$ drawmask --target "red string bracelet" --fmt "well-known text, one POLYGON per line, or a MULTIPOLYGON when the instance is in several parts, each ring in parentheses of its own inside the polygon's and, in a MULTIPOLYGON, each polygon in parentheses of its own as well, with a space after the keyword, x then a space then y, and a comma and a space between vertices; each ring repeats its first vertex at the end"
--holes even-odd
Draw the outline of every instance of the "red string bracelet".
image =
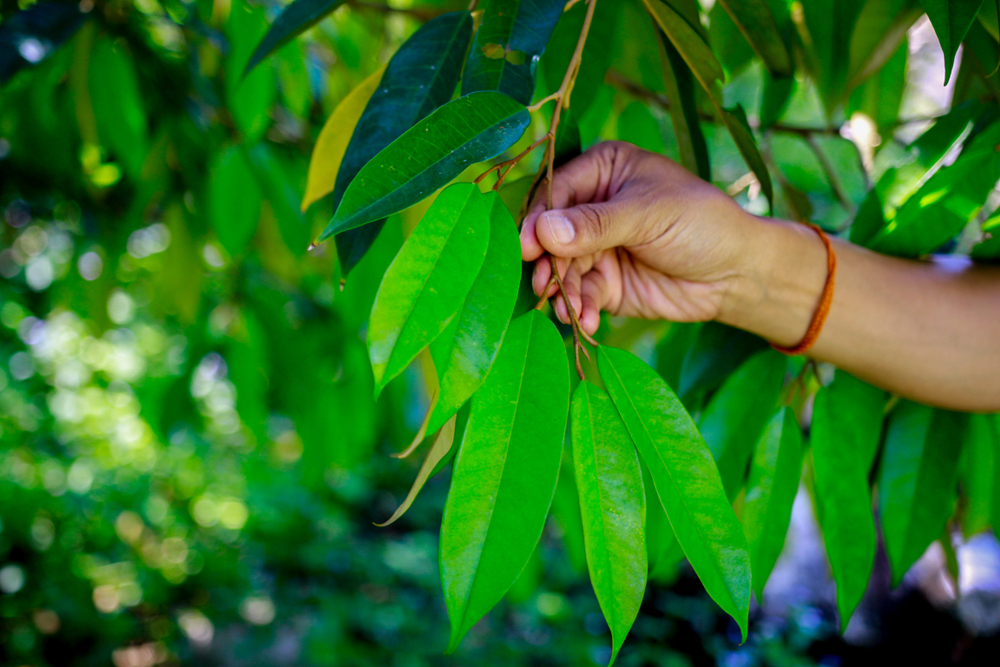
POLYGON ((814 345, 820 334, 830 310, 832 304, 837 264, 836 254, 826 233, 819 227, 809 223, 805 223, 818 234, 826 249, 828 262, 828 272, 822 293, 818 304, 805 335, 799 343, 793 347, 784 347, 772 344, 773 349, 790 356, 805 354, 814 345))

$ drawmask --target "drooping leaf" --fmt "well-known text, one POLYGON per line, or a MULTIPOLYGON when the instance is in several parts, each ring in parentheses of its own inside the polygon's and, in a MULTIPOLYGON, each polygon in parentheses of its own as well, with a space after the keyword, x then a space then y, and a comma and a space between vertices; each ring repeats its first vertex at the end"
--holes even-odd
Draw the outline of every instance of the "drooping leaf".
POLYGON ((520 244, 516 224, 500 198, 494 191, 483 196, 489 208, 489 240, 484 261, 458 313, 453 319, 445 334, 438 336, 429 347, 439 378, 439 395, 427 429, 433 433, 469 399, 482 384, 499 350, 517 298, 521 275, 520 256, 520 244))
POLYGON ((987 415, 975 414, 970 416, 965 442, 962 447, 962 456, 959 463, 959 477, 965 503, 962 519, 963 534, 967 538, 984 531, 991 525, 991 515, 995 493, 995 475, 998 432, 993 418, 987 415))
POLYGON ((812 0, 802 4, 803 14, 810 39, 804 46, 807 53, 805 60, 814 72, 814 79, 828 117, 832 115, 835 108, 842 102, 847 90, 851 39, 865 0, 812 0))
POLYGON ((801 475, 803 454, 800 428, 792 410, 783 406, 768 423, 759 442, 751 465, 742 515, 742 522, 750 549, 753 585, 758 601, 762 600, 763 589, 783 548, 801 475))
POLYGON ((472 398, 472 409, 466 435, 456 456, 450 492, 445 507, 441 531, 441 577, 452 630, 448 651, 453 650, 466 632, 500 600, 524 567, 539 540, 556 486, 569 403, 569 366, 562 341, 554 325, 538 311, 532 311, 512 322, 496 361, 481 390, 472 398))
POLYGON ((640 359, 624 351, 602 346, 598 352, 598 364, 602 378, 643 460, 649 468, 657 493, 685 555, 709 594, 739 625, 745 637, 748 620, 751 579, 749 549, 742 529, 729 503, 711 453, 688 414, 668 385, 640 359))
POLYGON ((382 79, 386 65, 371 74, 339 103, 324 125, 314 147, 310 162, 306 189, 300 209, 305 212, 311 204, 333 191, 341 164, 354 131, 369 101, 382 79))
POLYGON ((719 0, 769 71, 774 76, 790 76, 792 71, 792 61, 770 8, 765 0, 719 0))
POLYGON ((708 445, 717 464, 722 482, 731 503, 741 487, 755 447, 776 408, 783 384, 787 362, 784 356, 772 350, 767 350, 750 358, 735 371, 712 398, 699 419, 698 428, 708 445))
POLYGON ((912 0, 870 0, 863 5, 857 20, 856 27, 852 34, 849 50, 848 87, 853 88, 880 69, 894 56, 905 39, 907 31, 920 16, 921 12, 912 0))
POLYGON ((682 366, 685 358, 696 339, 701 323, 671 323, 666 335, 661 339, 656 348, 657 372, 676 393, 678 390, 682 366))
POLYGON ((580 574, 584 573, 587 566, 585 545, 580 504, 578 491, 575 483, 572 457, 568 455, 568 448, 562 462, 561 469, 552 505, 552 517, 559 527, 562 534, 562 540, 569 561, 575 571, 580 574))
POLYGON ((684 558, 684 554, 675 536, 669 520, 657 494, 648 466, 641 464, 643 475, 643 483, 646 499, 646 540, 649 571, 648 577, 650 581, 665 584, 673 583, 677 573, 677 566, 684 558))
POLYGON ((759 116, 760 120, 760 130, 764 132, 777 122, 786 111, 796 83, 795 78, 790 76, 777 78, 765 73, 761 96, 759 116))
MULTIPOLYGON (((338 170, 333 191, 333 206, 335 210, 339 207, 346 192, 362 168, 384 149, 433 111, 450 100, 459 80, 463 62, 471 40, 472 20, 468 12, 454 12, 432 19, 414 33, 393 56, 354 129, 338 170)), ((366 253, 382 228, 383 220, 378 219, 367 227, 338 234, 336 243, 342 274, 346 275, 366 253)))
POLYGON ((927 14, 938 38, 945 56, 945 84, 950 79, 957 51, 983 3, 983 0, 919 0, 927 14))
POLYGON ((526 105, 530 103, 534 90, 537 61, 544 52, 553 30, 563 11, 565 4, 562 0, 490 0, 485 4, 482 22, 477 32, 463 73, 462 94, 488 90, 499 91, 526 105))
POLYGON ((579 495, 590 578, 601 608, 612 634, 611 665, 638 613, 646 586, 647 560, 645 537, 645 496, 638 456, 628 432, 608 394, 585 380, 579 384, 574 394, 571 416, 576 485, 579 495))
POLYGON ((100 140, 120 162, 131 177, 138 181, 141 177, 142 164, 148 154, 147 127, 147 118, 132 58, 123 45, 104 39, 97 39, 90 54, 88 83, 100 140))
POLYGON ((765 341, 759 337, 741 330, 715 322, 708 322, 700 327, 694 342, 684 358, 678 382, 678 394, 686 403, 699 394, 714 389, 740 365, 754 354, 769 347, 765 341))
POLYGON ((493 200, 480 192, 473 183, 454 184, 442 192, 409 237, 386 272, 375 300, 367 333, 368 347, 376 384, 376 395, 386 383, 403 371, 421 350, 437 338, 459 311, 483 263, 490 237, 490 216, 493 200))
POLYGON ((249 59, 254 45, 267 31, 267 20, 263 6, 245 2, 232 3, 224 29, 230 48, 226 57, 226 71, 233 74, 225 78, 226 104, 245 144, 251 146, 258 142, 270 124, 269 110, 277 97, 277 89, 272 64, 268 63, 243 78, 236 74, 249 59))
POLYGON ((769 203, 773 203, 773 186, 767 166, 757 146, 747 120, 745 112, 741 106, 738 105, 730 109, 722 109, 722 116, 725 124, 736 144, 739 151, 760 184, 761 188, 769 203))
POLYGON ((468 166, 494 157, 513 145, 522 135, 530 120, 530 116, 525 107, 502 93, 478 92, 457 99, 443 106, 411 128, 377 155, 361 169, 346 191, 333 219, 320 237, 321 241, 333 235, 370 223, 402 210, 421 200, 457 176, 468 166))
POLYGON ((660 37, 658 46, 660 53, 667 97, 672 102, 669 111, 677 144, 680 163, 691 172, 706 180, 711 181, 711 168, 706 141, 701 128, 697 105, 696 84, 690 69, 681 57, 676 48, 662 32, 658 31, 660 37))
POLYGON ((78 4, 62 2, 43 1, 35 3, 5 19, 0 27, 0 84, 4 84, 20 69, 37 64, 49 56, 80 29, 87 17, 80 9, 78 4))
POLYGON ((834 382, 819 391, 815 399, 810 431, 812 452, 815 463, 815 490, 822 532, 835 583, 841 631, 845 629, 867 586, 874 564, 876 549, 876 533, 868 477, 879 442, 886 394, 842 371, 837 371, 834 382))
POLYGON ((730 79, 740 74, 754 59, 755 54, 753 48, 747 40, 745 36, 721 3, 716 2, 708 12, 709 20, 709 42, 712 48, 730 79))
POLYGON ((308 29, 346 2, 346 0, 293 0, 275 20, 257 46, 242 72, 244 77, 261 61, 283 45, 308 29))
POLYGON ((946 522, 951 513, 960 448, 969 415, 938 410, 903 400, 890 417, 878 482, 879 512, 894 586, 898 585, 909 568, 924 552, 929 545, 943 534, 946 522))
POLYGON ((297 204, 298 192, 293 186, 295 169, 272 149, 270 145, 262 142, 253 147, 249 152, 249 164, 256 178, 262 193, 268 202, 276 220, 277 227, 288 249, 295 255, 302 255, 306 250, 309 242, 310 230, 297 204))
POLYGON ((852 114, 860 110, 875 121, 876 127, 881 136, 890 136, 896 126, 905 87, 907 66, 908 44, 904 39, 895 52, 868 80, 854 91, 849 100, 846 113, 852 114))
POLYGON ((262 197, 244 151, 237 147, 230 147, 219 154, 217 161, 211 167, 209 178, 208 199, 208 211, 209 221, 226 251, 233 256, 241 254, 253 237, 259 220, 262 197))

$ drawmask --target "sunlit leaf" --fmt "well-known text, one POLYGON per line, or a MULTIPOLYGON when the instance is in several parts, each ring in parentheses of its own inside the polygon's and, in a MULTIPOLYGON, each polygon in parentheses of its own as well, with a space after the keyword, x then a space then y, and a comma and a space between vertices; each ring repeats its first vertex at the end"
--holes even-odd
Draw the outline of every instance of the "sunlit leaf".
POLYGON ((457 315, 453 318, 446 331, 431 343, 430 349, 439 378, 439 392, 437 402, 428 425, 428 432, 434 432, 470 398, 483 382, 499 350, 517 298, 521 274, 520 257, 520 244, 516 225, 499 196, 494 191, 483 196, 489 208, 489 240, 484 262, 457 315))
POLYGON ((554 325, 538 311, 532 311, 512 322, 493 368, 481 390, 472 398, 472 410, 466 435, 456 456, 451 489, 445 507, 441 531, 441 576, 452 630, 448 650, 453 650, 466 632, 502 598, 530 558, 540 537, 556 486, 569 401, 569 366, 562 341, 554 325))
POLYGON ((725 8, 769 71, 773 76, 790 76, 792 69, 791 57, 781 36, 774 16, 765 0, 719 0, 720 4, 725 8))
POLYGON ((505 93, 523 104, 530 103, 534 89, 537 60, 542 54, 565 5, 564 0, 490 0, 485 4, 483 19, 472 46, 463 75, 462 94, 486 90, 493 90, 505 93), (522 62, 514 65, 508 57, 509 53, 521 53, 522 62), (490 52, 499 49, 499 54, 490 52))
POLYGON ((321 236, 320 240, 383 218, 413 205, 453 179, 472 164, 493 158, 514 144, 522 135, 531 118, 525 107, 502 93, 478 92, 457 99, 443 106, 402 135, 363 167, 347 189, 334 217, 321 236))
POLYGON ((474 184, 454 184, 442 192, 409 237, 385 275, 374 303, 367 335, 368 348, 376 383, 376 393, 409 365, 419 352, 439 335, 462 308, 462 304, 483 264, 490 238, 490 217, 493 200, 480 192, 474 184))
POLYGON ((572 404, 571 423, 576 484, 579 494, 590 577, 601 608, 611 630, 613 646, 609 665, 613 662, 638 613, 645 589, 647 570, 645 535, 646 500, 638 457, 631 438, 608 393, 585 381, 577 385, 572 404))
POLYGON ((685 555, 709 594, 739 625, 745 638, 748 620, 751 578, 749 549, 742 529, 728 501, 711 452, 686 411, 667 384, 641 360, 625 351, 602 346, 598 353, 601 376, 643 460, 649 468, 659 498, 685 555))
POLYGON ((318 22, 327 15, 346 2, 346 0, 293 0, 272 23, 268 31, 260 41, 242 72, 244 77, 259 63, 274 51, 318 22))
POLYGON ((803 454, 800 428, 792 410, 783 406, 768 422, 752 460, 741 519, 750 549, 753 585, 758 601, 762 600, 764 587, 783 548, 801 475, 803 454))
POLYGON ((965 441, 962 446, 962 455, 959 465, 959 477, 966 505, 961 516, 963 533, 966 539, 991 527, 993 502, 997 492, 995 487, 999 433, 996 428, 995 418, 988 415, 975 414, 970 416, 965 441))

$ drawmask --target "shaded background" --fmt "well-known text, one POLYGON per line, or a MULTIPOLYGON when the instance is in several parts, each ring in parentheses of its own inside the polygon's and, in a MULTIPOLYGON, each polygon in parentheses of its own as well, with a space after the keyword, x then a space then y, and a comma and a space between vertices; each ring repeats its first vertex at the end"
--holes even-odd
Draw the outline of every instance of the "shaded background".
MULTIPOLYGON (((426 206, 392 217, 374 248, 343 284, 329 244, 306 254, 309 239, 332 215, 327 202, 299 212, 310 151, 323 122, 342 97, 382 64, 425 18, 465 2, 357 2, 341 9, 241 80, 242 67, 281 5, 234 1, 82 0, 84 27, 65 43, 19 42, 19 55, 29 64, 0 89, 0 631, 0 662, 13 665, 468 665, 602 665, 609 658, 609 634, 585 575, 582 550, 571 529, 573 490, 561 481, 552 519, 535 556, 505 601, 471 632, 454 657, 442 656, 448 633, 437 573, 437 534, 448 474, 433 479, 410 512, 391 528, 376 529, 405 495, 419 462, 387 457, 409 442, 426 412, 429 366, 417 363, 374 402, 363 329, 382 273, 426 206)), ((833 588, 807 488, 802 486, 785 549, 741 648, 736 626, 709 600, 686 564, 657 574, 618 663, 625 665, 837 665, 889 659, 925 664, 979 664, 1000 651, 1000 548, 990 531, 966 536, 957 527, 921 559, 898 590, 889 592, 888 568, 881 553, 868 594, 843 638, 838 637, 833 588)), ((899 119, 882 126, 860 114, 826 121, 814 88, 801 80, 782 123, 803 131, 770 133, 763 144, 779 178, 778 214, 793 218, 804 196, 813 219, 835 229, 850 221, 873 176, 950 105, 939 45, 925 18, 919 20, 901 53, 907 83, 883 94, 900 96, 899 119)), ((649 22, 636 2, 623 0, 614 21, 603 27, 616 46, 605 53, 609 73, 579 124, 584 145, 618 137, 673 156, 677 150, 666 112, 635 91, 627 63, 628 35, 649 22)), ((724 13, 713 7, 711 33, 729 74, 725 101, 757 109, 762 70, 724 13)), ((765 208, 728 133, 706 123, 715 182, 756 213, 765 208)), ((666 324, 610 321, 610 335, 654 364, 666 324)), ((5 23, 19 4, 3 1, 5 23)), ((537 156, 510 178, 537 168, 537 156)))

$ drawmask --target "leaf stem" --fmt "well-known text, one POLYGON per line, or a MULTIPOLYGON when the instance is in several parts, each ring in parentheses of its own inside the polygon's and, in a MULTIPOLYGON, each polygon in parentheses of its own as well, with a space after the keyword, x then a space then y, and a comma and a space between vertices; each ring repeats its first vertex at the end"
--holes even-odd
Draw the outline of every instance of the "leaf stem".
POLYGON ((511 159, 493 165, 475 179, 473 183, 478 184, 494 171, 497 171, 499 176, 502 168, 507 167, 507 171, 499 177, 498 184, 494 189, 496 189, 510 170, 533 150, 551 138, 551 133, 548 133, 540 139, 532 144, 518 155, 511 159))

